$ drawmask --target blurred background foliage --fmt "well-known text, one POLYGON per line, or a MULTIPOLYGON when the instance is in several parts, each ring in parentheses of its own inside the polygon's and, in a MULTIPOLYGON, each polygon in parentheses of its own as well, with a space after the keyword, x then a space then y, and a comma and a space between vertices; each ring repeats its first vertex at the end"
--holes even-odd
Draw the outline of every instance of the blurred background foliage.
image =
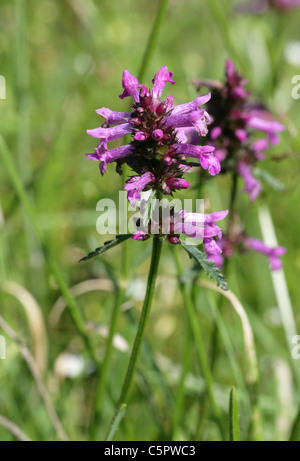
MULTIPOLYGON (((0 0, 0 74, 6 78, 6 100, 0 100, 0 127, 26 190, 36 206, 40 225, 48 237, 56 259, 70 287, 92 280, 79 288, 78 302, 99 360, 103 358, 114 298, 113 276, 124 280, 122 269, 123 247, 119 246, 100 259, 78 265, 79 258, 108 239, 96 233, 96 205, 99 199, 108 197, 117 200, 123 182, 110 165, 107 174, 101 179, 98 168, 83 155, 94 150, 95 141, 84 133, 86 129, 99 126, 99 117, 93 110, 103 106, 122 111, 127 109, 127 102, 120 100, 122 71, 126 69, 137 75, 157 9, 157 1, 56 0, 0 0)), ((154 54, 143 81, 148 85, 158 69, 165 64, 173 73, 177 84, 165 93, 172 92, 176 104, 195 98, 195 91, 189 81, 194 78, 223 79, 225 58, 230 57, 247 78, 254 98, 261 99, 287 127, 280 144, 270 150, 261 168, 270 172, 286 186, 284 191, 273 190, 267 184, 256 205, 250 205, 248 197, 240 194, 238 204, 249 234, 261 239, 258 211, 262 204, 270 208, 279 244, 287 247, 284 268, 296 326, 300 332, 299 300, 300 296, 299 273, 300 268, 299 149, 300 101, 291 99, 292 76, 300 73, 299 8, 285 14, 269 11, 262 16, 235 14, 236 1, 206 2, 202 0, 171 0, 154 54)), ((51 399, 65 429, 72 440, 88 440, 96 380, 95 365, 88 357, 66 310, 59 315, 60 289, 45 263, 45 255, 8 176, 5 166, 0 164, 0 239, 1 315, 25 342, 37 360, 51 399)), ((187 324, 184 304, 176 284, 176 271, 170 249, 165 244, 156 296, 146 333, 146 341, 126 416, 117 433, 118 440, 219 439, 218 431, 209 410, 202 414, 205 385, 193 352, 190 358, 180 419, 174 432, 173 409, 180 380, 187 324)), ((280 315, 267 260, 262 255, 234 255, 228 274, 229 288, 238 296, 248 314, 254 335, 260 376, 255 392, 262 421, 262 439, 267 440, 287 439, 299 404, 300 362, 293 361, 284 326, 284 309, 280 315)), ((7 360, 1 360, 0 414, 14 422, 33 440, 54 440, 56 435, 18 346, 0 329, 7 342, 7 360)), ((103 437, 115 407, 126 368, 144 293, 151 244, 129 241, 130 267, 129 287, 118 324, 119 336, 112 356, 100 430, 103 437)), ((247 392, 239 387, 224 345, 221 340, 214 378, 218 401, 226 420, 230 388, 235 384, 240 402, 241 437, 248 440, 250 416, 247 409, 247 392)), ((240 320, 228 302, 222 311, 223 325, 232 344, 235 362, 243 382, 248 372, 240 320)), ((209 290, 193 288, 208 355, 218 296, 209 290)), ((205 197, 213 210, 226 208, 229 202, 230 186, 228 178, 220 177, 206 184, 205 197)), ((0 440, 15 440, 11 432, 0 426, 0 440)), ((180 253, 185 269, 191 265, 187 257, 180 253)), ((195 196, 193 191, 178 197, 195 196)), ((196 176, 191 174, 193 185, 197 182, 196 176)))

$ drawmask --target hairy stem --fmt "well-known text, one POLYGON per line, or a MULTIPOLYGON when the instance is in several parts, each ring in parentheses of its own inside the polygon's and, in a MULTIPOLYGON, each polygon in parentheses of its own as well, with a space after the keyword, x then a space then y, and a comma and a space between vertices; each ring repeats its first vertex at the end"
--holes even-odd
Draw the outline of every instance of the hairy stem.
POLYGON ((152 302, 155 286, 162 246, 162 241, 158 235, 154 235, 153 240, 152 256, 151 261, 148 278, 146 294, 138 328, 128 366, 125 378, 114 416, 110 426, 111 427, 113 426, 122 406, 126 402, 132 383, 143 339, 145 328, 149 314, 152 302))

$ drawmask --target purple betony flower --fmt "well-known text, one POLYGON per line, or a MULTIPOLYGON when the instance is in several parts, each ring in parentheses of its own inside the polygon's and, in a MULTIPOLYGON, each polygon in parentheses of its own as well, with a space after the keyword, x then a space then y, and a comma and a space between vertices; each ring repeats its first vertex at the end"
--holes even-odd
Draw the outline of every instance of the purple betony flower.
MULTIPOLYGON (((116 112, 104 107, 95 111, 107 120, 102 126, 91 130, 86 130, 88 134, 100 140, 94 153, 85 155, 91 160, 99 162, 100 171, 102 175, 106 172, 107 164, 116 162, 118 173, 126 162, 136 175, 131 176, 126 182, 124 187, 128 194, 128 201, 134 206, 141 197, 141 192, 151 189, 161 194, 172 195, 176 190, 187 189, 190 185, 188 181, 181 176, 196 163, 189 163, 189 159, 197 159, 200 165, 213 176, 220 172, 220 162, 214 154, 215 147, 211 145, 197 146, 187 143, 186 130, 190 130, 199 138, 207 135, 211 119, 207 111, 199 107, 209 101, 211 97, 210 93, 199 97, 188 103, 174 106, 172 95, 161 101, 161 96, 166 83, 175 84, 167 67, 163 66, 156 74, 152 81, 153 85, 152 90, 140 84, 136 78, 127 70, 123 71, 122 85, 124 90, 119 98, 131 97, 133 101, 130 112, 116 112), (126 145, 109 149, 107 144, 131 134, 131 142, 126 145)), ((169 233, 165 234, 169 242, 173 244, 180 244, 180 233, 203 239, 205 249, 219 254, 221 250, 214 239, 221 239, 221 229, 214 223, 226 216, 228 211, 218 212, 207 215, 191 215, 185 212, 177 213, 172 210, 169 233)), ((158 233, 164 234, 163 223, 154 219, 152 215, 147 223, 147 228, 137 230, 132 237, 137 240, 144 240, 150 237, 154 227, 158 233)), ((144 221, 140 219, 139 224, 144 221)))
MULTIPOLYGON (((260 183, 253 175, 253 167, 256 162, 262 160, 265 156, 265 152, 269 147, 279 142, 278 134, 284 130, 284 126, 273 118, 271 113, 264 109, 251 103, 249 99, 251 95, 245 88, 247 81, 237 72, 233 63, 227 59, 226 64, 226 76, 225 83, 206 80, 195 82, 199 91, 204 85, 212 91, 212 100, 207 101, 206 107, 210 115, 211 122, 211 128, 207 136, 207 143, 215 147, 214 155, 208 160, 210 164, 209 173, 219 172, 219 167, 212 165, 216 159, 222 165, 222 173, 234 171, 241 175, 245 182, 244 191, 249 193, 251 202, 256 199, 261 189, 260 183)), ((190 129, 186 129, 186 136, 194 143, 198 143, 190 129)), ((204 169, 206 164, 201 163, 204 169)))
POLYGON ((101 127, 86 131, 90 135, 100 140, 94 154, 87 154, 89 159, 100 162, 100 169, 102 176, 106 171, 106 167, 108 163, 116 162, 119 170, 123 163, 127 163, 141 179, 131 177, 126 183, 125 189, 129 192, 128 197, 130 201, 138 199, 140 192, 150 187, 160 191, 165 194, 170 194, 177 189, 187 188, 190 184, 181 176, 190 168, 185 158, 197 158, 204 169, 208 169, 209 173, 214 175, 220 172, 219 162, 213 153, 214 146, 194 146, 182 143, 187 141, 183 131, 189 127, 199 136, 205 136, 208 131, 207 126, 210 122, 210 115, 199 107, 210 100, 210 94, 196 98, 194 101, 180 105, 173 105, 173 97, 170 96, 161 101, 162 92, 167 81, 173 84, 172 75, 164 65, 154 76, 152 91, 140 84, 137 79, 126 70, 123 73, 122 83, 124 90, 119 98, 132 97, 133 101, 132 112, 115 112, 107 108, 98 109, 97 113, 106 118, 106 122, 101 127), (108 150, 108 143, 124 137, 129 134, 133 135, 130 144, 108 150))

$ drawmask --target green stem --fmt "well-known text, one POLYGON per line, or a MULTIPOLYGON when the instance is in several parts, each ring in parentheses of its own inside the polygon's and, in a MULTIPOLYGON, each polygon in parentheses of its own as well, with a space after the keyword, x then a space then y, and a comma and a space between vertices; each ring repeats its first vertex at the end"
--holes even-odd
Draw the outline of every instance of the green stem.
POLYGON ((89 352, 92 359, 97 363, 90 340, 85 331, 84 321, 80 312, 79 308, 68 287, 65 281, 59 266, 56 261, 49 244, 40 226, 36 211, 28 197, 24 186, 15 167, 12 157, 2 136, 0 134, 0 154, 7 169, 7 171, 14 186, 17 194, 33 226, 38 237, 43 250, 46 262, 50 270, 53 274, 60 289, 67 303, 68 309, 74 324, 86 347, 89 352))
POLYGON ((149 63, 154 51, 157 42, 160 29, 163 22, 166 11, 168 6, 169 0, 160 0, 159 6, 154 24, 143 56, 142 62, 138 76, 138 80, 141 81, 143 78, 147 69, 149 63))
POLYGON ((101 369, 98 374, 98 386, 96 390, 96 394, 94 406, 94 415, 91 430, 91 440, 97 440, 98 431, 101 421, 101 416, 103 404, 107 382, 109 367, 113 350, 113 339, 116 333, 117 325, 118 320, 121 309, 122 302, 124 298, 124 291, 121 287, 116 287, 116 294, 115 303, 113 311, 111 320, 111 324, 109 334, 107 341, 105 357, 102 364, 101 369))
MULTIPOLYGON (((213 379, 207 358, 201 330, 195 310, 191 294, 186 283, 180 282, 180 286, 182 294, 187 311, 191 329, 194 337, 199 362, 203 373, 207 388, 207 391, 214 416, 224 440, 226 439, 226 434, 221 419, 221 412, 216 402, 213 387, 213 379)), ((173 252, 178 273, 180 279, 183 271, 182 268, 176 247, 173 252)))
POLYGON ((146 324, 149 314, 152 302, 155 286, 162 245, 162 241, 158 235, 154 235, 153 240, 152 256, 148 278, 146 294, 138 328, 125 378, 115 413, 111 423, 111 427, 113 426, 119 414, 120 409, 127 399, 131 386, 135 370, 141 347, 143 339, 146 324))

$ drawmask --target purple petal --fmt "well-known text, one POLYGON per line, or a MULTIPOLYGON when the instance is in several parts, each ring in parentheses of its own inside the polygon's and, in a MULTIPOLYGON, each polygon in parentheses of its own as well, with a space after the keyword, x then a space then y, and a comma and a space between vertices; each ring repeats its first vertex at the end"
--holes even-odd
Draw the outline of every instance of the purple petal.
POLYGON ((182 154, 189 157, 200 159, 200 157, 204 154, 209 154, 213 152, 214 152, 215 148, 212 146, 196 146, 189 144, 174 144, 174 148, 176 149, 177 153, 182 154))
POLYGON ((221 249, 213 238, 209 239, 205 238, 204 241, 204 243, 205 251, 209 253, 210 254, 218 255, 222 253, 222 251, 221 249))
POLYGON ((271 120, 267 120, 257 117, 252 117, 247 122, 248 126, 252 128, 257 130, 262 131, 269 133, 273 133, 285 131, 285 127, 280 123, 276 121, 271 120))
POLYGON ((127 112, 115 112, 111 110, 108 108, 103 107, 101 108, 96 110, 96 114, 97 113, 103 117, 106 118, 106 123, 109 125, 117 125, 122 124, 127 121, 126 119, 130 118, 131 114, 127 112))
POLYGON ((85 154, 88 158, 89 159, 93 161, 100 161, 100 156, 98 152, 96 150, 96 152, 92 154, 86 153, 88 154, 85 154))
POLYGON ((161 95, 165 85, 168 82, 175 84, 175 81, 171 80, 171 78, 173 74, 169 72, 167 67, 163 66, 156 74, 153 80, 152 81, 153 85, 152 94, 155 99, 159 99, 161 95))
POLYGON ((139 103, 140 100, 139 91, 140 86, 138 82, 137 78, 130 74, 129 70, 124 70, 122 80, 122 85, 124 89, 123 93, 119 96, 122 99, 131 96, 136 103, 139 103))
POLYGON ((172 115, 183 115, 198 109, 198 107, 208 102, 211 98, 211 92, 206 95, 197 97, 196 99, 191 102, 180 105, 174 106, 172 110, 172 115))
POLYGON ((235 131, 235 135, 238 140, 243 143, 247 140, 247 134, 246 130, 242 129, 236 129, 235 131))
POLYGON ((218 268, 222 268, 224 262, 224 258, 219 254, 213 254, 207 253, 207 255, 208 259, 215 263, 218 268))
POLYGON ((244 192, 248 192, 251 201, 254 201, 258 196, 262 187, 260 183, 257 179, 253 177, 252 173, 252 169, 251 166, 243 162, 241 162, 238 166, 238 171, 243 178, 245 182, 245 187, 243 190, 244 192))
POLYGON ((99 166, 102 176, 105 171, 106 173, 106 165, 119 159, 130 155, 133 153, 132 149, 130 145, 125 145, 112 149, 108 151, 103 151, 99 153, 99 159, 101 162, 99 166))
POLYGON ((128 123, 124 123, 126 124, 119 125, 112 127, 108 128, 104 128, 100 127, 95 129, 87 130, 87 133, 91 136, 95 138, 100 138, 104 140, 107 142, 115 140, 125 136, 130 133, 131 133, 132 129, 132 126, 128 123))
POLYGON ((155 177, 151 172, 147 172, 141 176, 135 176, 126 181, 126 186, 125 184, 124 189, 128 191, 128 199, 131 204, 131 205, 135 206, 136 200, 140 200, 140 192, 143 191, 146 186, 151 183, 155 181, 155 177))

